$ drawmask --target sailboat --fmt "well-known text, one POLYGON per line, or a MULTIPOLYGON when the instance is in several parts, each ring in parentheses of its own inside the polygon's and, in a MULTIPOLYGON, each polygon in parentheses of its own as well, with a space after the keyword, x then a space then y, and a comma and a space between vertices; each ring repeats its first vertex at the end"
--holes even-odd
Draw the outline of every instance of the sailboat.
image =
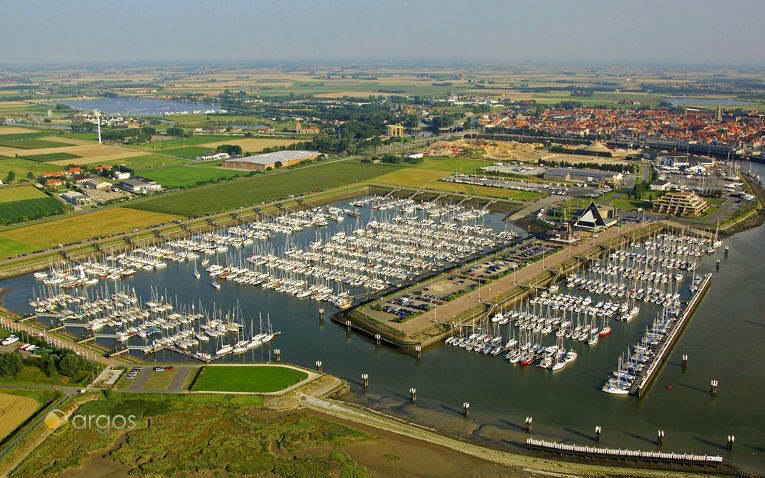
POLYGON ((217 281, 213 280, 211 284, 216 290, 221 288, 220 284, 217 281))
POLYGON ((196 263, 195 262, 194 276, 196 279, 200 279, 201 276, 196 267, 196 263))

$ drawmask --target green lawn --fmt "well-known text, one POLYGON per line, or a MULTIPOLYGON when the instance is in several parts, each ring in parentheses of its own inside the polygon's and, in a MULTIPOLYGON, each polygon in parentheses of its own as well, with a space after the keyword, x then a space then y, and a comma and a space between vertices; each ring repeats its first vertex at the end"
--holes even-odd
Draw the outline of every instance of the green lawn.
POLYGON ((186 147, 163 149, 165 150, 158 151, 163 154, 168 154, 185 158, 188 158, 192 159, 205 153, 209 152, 214 151, 214 149, 205 147, 195 146, 187 146, 186 147))
POLYGON ((623 210, 636 210, 640 208, 647 210, 651 209, 652 205, 650 201, 638 200, 633 200, 617 198, 610 201, 610 204, 618 209, 623 210))
POLYGON ((69 153, 63 152, 58 153, 40 154, 34 155, 20 156, 21 158, 33 161, 40 162, 45 162, 71 159, 80 158, 81 156, 69 153))
POLYGON ((367 164, 354 161, 344 161, 315 166, 256 175, 251 177, 238 178, 228 182, 204 186, 185 191, 163 195, 136 204, 131 208, 189 216, 198 216, 232 209, 243 206, 250 206, 296 194, 300 194, 316 190, 327 189, 369 180, 385 173, 398 170, 401 166, 367 164))
POLYGON ((148 390, 166 390, 177 373, 177 369, 172 370, 165 370, 161 372, 152 371, 150 376, 144 384, 142 388, 148 390))
POLYGON ((209 366, 202 369, 193 386, 193 391, 251 392, 275 392, 294 385, 308 377, 307 373, 290 368, 272 365, 272 366, 209 366))
POLYGON ((20 186, 0 188, 0 203, 20 201, 30 199, 49 197, 43 193, 32 185, 22 185, 20 186))
POLYGON ((0 384, 37 384, 60 385, 74 386, 87 384, 90 380, 91 374, 87 372, 83 372, 71 378, 54 372, 51 376, 47 376, 37 366, 24 366, 21 372, 15 378, 4 377, 0 377, 0 384))
POLYGON ((210 182, 217 181, 246 174, 244 171, 240 171, 206 168, 202 168, 190 166, 174 166, 168 167, 135 171, 136 175, 148 178, 155 181, 164 186, 169 188, 186 187, 195 185, 201 182, 210 182))

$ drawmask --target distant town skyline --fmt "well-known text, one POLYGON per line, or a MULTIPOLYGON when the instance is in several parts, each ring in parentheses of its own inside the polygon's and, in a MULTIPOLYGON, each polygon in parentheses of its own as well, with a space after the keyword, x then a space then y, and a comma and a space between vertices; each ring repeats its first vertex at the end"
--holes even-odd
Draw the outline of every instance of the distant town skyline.
POLYGON ((668 2, 652 0, 638 2, 586 1, 513 2, 492 0, 478 2, 450 1, 315 1, 297 0, 290 2, 229 0, 221 2, 199 2, 134 0, 128 3, 73 0, 66 2, 9 0, 4 2, 0 25, 5 37, 0 46, 0 64, 186 62, 231 63, 382 61, 485 62, 508 63, 649 64, 701 66, 764 66, 765 37, 760 30, 765 13, 765 2, 749 0, 727 2, 679 0, 668 2))

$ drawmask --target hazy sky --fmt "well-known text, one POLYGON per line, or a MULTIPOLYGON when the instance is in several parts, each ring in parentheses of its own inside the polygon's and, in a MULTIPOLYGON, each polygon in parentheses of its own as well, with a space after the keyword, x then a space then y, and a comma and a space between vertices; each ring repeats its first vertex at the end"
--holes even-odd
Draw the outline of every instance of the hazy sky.
POLYGON ((443 0, 338 1, 324 0, 245 1, 157 0, 3 0, 0 18, 0 63, 189 61, 228 62, 403 60, 420 59, 468 61, 610 63, 661 63, 721 65, 762 65, 765 61, 765 0, 690 0, 577 1, 443 0))

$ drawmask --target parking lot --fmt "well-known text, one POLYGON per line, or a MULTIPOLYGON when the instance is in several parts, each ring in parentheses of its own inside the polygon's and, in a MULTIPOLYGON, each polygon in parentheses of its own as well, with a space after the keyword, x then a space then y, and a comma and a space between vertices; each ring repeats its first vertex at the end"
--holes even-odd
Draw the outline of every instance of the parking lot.
MULTIPOLYGON (((401 322, 441 305, 461 295, 471 291, 495 279, 508 274, 525 264, 555 250, 558 246, 545 242, 530 239, 486 258, 482 261, 469 264, 459 269, 452 270, 441 276, 421 283, 414 287, 381 300, 377 303, 364 309, 365 313, 379 320, 391 322, 401 322)), ((487 296, 494 293, 487 289, 487 296)))

